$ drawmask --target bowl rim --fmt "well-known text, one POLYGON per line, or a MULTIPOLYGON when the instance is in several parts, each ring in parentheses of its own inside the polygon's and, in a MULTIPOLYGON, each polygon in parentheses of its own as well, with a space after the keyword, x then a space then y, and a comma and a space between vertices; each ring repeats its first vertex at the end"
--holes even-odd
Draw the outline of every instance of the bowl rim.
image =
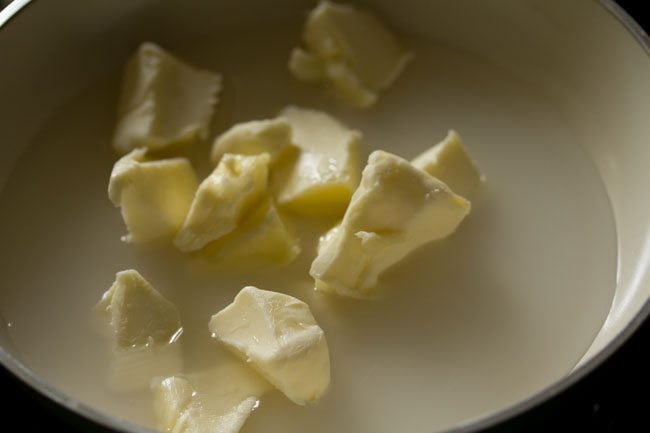
MULTIPOLYGON (((524 399, 493 413, 470 420, 458 426, 445 430, 440 433, 470 433, 492 428, 521 415, 563 393, 593 372, 622 347, 650 316, 650 298, 648 298, 632 320, 604 347, 590 359, 568 374, 524 399)), ((86 404, 68 395, 52 385, 34 372, 7 351, 4 347, 0 346, 0 368, 4 368, 34 391, 61 406, 91 422, 112 430, 136 433, 157 433, 156 431, 120 418, 109 415, 86 404)), ((624 26, 650 58, 650 38, 640 25, 614 0, 598 0, 597 4, 604 8, 624 26)), ((0 11, 0 36, 7 23, 28 9, 37 0, 14 0, 0 11)), ((0 313, 0 320, 4 320, 0 313)))

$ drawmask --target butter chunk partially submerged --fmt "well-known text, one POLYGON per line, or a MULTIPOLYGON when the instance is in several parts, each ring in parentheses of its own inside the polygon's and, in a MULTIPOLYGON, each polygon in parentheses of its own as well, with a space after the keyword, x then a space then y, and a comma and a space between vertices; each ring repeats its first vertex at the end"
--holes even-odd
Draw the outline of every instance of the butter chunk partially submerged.
POLYGON ((412 165, 404 159, 383 151, 375 151, 370 156, 366 167, 363 172, 360 186, 355 192, 339 227, 322 237, 317 256, 311 265, 310 274, 315 280, 316 289, 352 297, 364 297, 371 293, 376 286, 379 275, 418 247, 451 234, 470 211, 470 202, 453 193, 445 184, 412 165))
POLYGON ((326 113, 317 110, 288 106, 281 112, 281 116, 287 120, 293 129, 293 141, 300 151, 295 162, 277 175, 277 182, 280 186, 277 195, 278 204, 295 212, 310 215, 331 215, 342 214, 359 182, 360 174, 360 162, 361 132, 348 128, 326 113))
POLYGON ((317 7, 310 13, 305 26, 303 37, 307 50, 297 48, 292 51, 289 62, 289 69, 299 80, 309 82, 322 82, 332 86, 337 95, 343 100, 354 106, 364 108, 373 105, 377 99, 377 93, 391 85, 399 75, 412 56, 401 47, 394 37, 378 19, 366 12, 347 5, 334 4, 328 1, 321 1, 317 7))
POLYGON ((99 311, 106 314, 116 346, 121 349, 126 349, 154 344, 164 344, 172 342, 175 337, 181 329, 180 316, 176 307, 158 292, 135 270, 117 272, 115 281, 109 289, 103 296, 97 307, 99 311))
POLYGON ((95 308, 97 314, 102 326, 108 329, 113 348, 113 359, 111 365, 110 384, 113 389, 124 390, 146 388, 152 377, 177 373, 182 367, 182 361, 178 339, 182 330, 179 313, 175 306, 158 292, 135 270, 117 272, 115 281, 95 308))
POLYGON ((118 110, 118 120, 113 139, 113 146, 119 153, 126 153, 137 147, 146 147, 152 149, 161 149, 174 144, 194 141, 207 138, 211 119, 221 87, 221 75, 212 72, 196 69, 177 59, 153 43, 144 43, 139 48, 127 65, 123 79, 121 98, 118 110))
POLYGON ((146 149, 135 149, 117 161, 112 170, 108 188, 108 196, 116 207, 121 207, 122 217, 130 233, 122 238, 127 242, 142 243, 172 237, 181 226, 189 209, 198 184, 196 175, 189 161, 183 158, 175 158, 150 162, 146 158, 146 149))
POLYGON ((234 231, 207 246, 203 252, 204 256, 210 260, 231 267, 249 267, 255 265, 263 265, 270 264, 279 265, 286 264, 294 260, 301 252, 300 242, 291 231, 279 213, 272 199, 264 198, 256 208, 241 223, 234 231))
POLYGON ((264 154, 248 156, 243 155, 225 154, 216 168, 200 185, 192 202, 191 207, 182 227, 174 239, 174 244, 183 252, 196 251, 234 230, 247 211, 260 201, 267 189, 268 167, 270 159, 269 154, 264 154))
POLYGON ((151 384, 154 400, 154 409, 160 430, 177 433, 213 433, 237 433, 258 403, 260 397, 273 387, 248 367, 238 361, 226 361, 214 369, 186 375, 178 375, 155 379, 151 384))
POLYGON ((262 290, 249 286, 242 289, 231 304, 213 316, 210 321, 209 328, 215 338, 222 342, 235 354, 246 361, 265 378, 294 402, 301 405, 318 401, 328 388, 330 380, 330 364, 328 347, 323 330, 317 324, 306 303, 285 294, 262 290))
POLYGON ((292 132, 290 124, 284 118, 276 118, 265 120, 256 120, 236 124, 215 139, 211 152, 211 159, 216 165, 225 153, 249 155, 255 155, 263 153, 268 153, 270 157, 270 164, 274 163, 292 148, 292 132))
POLYGON ((412 160, 412 164, 447 184, 454 192, 469 199, 479 187, 481 182, 481 175, 476 165, 470 157, 460 137, 456 131, 450 130, 444 140, 435 145, 414 159, 412 160))

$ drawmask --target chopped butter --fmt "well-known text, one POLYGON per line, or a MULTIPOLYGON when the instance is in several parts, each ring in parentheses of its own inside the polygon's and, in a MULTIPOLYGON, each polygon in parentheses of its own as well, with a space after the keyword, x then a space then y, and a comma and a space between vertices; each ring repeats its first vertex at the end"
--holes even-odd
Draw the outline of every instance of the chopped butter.
POLYGON ((163 238, 171 238, 181 226, 189 209, 198 184, 195 172, 187 159, 177 158, 155 161, 146 161, 146 149, 135 149, 117 161, 112 170, 108 188, 108 196, 116 207, 121 207, 123 218, 129 233, 123 237, 123 241, 138 243, 147 242, 163 238))
POLYGON ((138 147, 146 147, 152 149, 161 149, 174 144, 206 139, 209 133, 209 126, 221 87, 221 75, 212 72, 196 69, 175 58, 153 43, 143 43, 127 65, 123 79, 121 98, 118 110, 118 120, 113 139, 113 146, 119 153, 126 153, 138 147))
POLYGON ((303 37, 307 50, 297 48, 292 51, 289 62, 289 69, 299 80, 309 82, 323 82, 332 86, 339 97, 353 106, 364 108, 373 105, 377 99, 377 93, 391 85, 413 56, 401 47, 394 37, 378 19, 366 12, 347 5, 341 5, 322 0, 309 15, 305 25, 303 37))
POLYGON ((95 308, 96 313, 103 326, 108 328, 113 347, 113 360, 111 365, 110 382, 112 388, 120 390, 129 390, 147 387, 152 377, 177 373, 182 367, 182 361, 178 339, 182 331, 179 313, 175 306, 158 292, 135 270, 126 270, 117 273, 115 281, 95 308))
POLYGON ((161 430, 174 433, 237 433, 242 427, 246 420, 259 403, 259 398, 273 387, 251 369, 237 360, 224 362, 214 369, 191 374, 186 376, 178 375, 154 379, 151 385, 154 398, 154 410, 161 430))
POLYGON ((259 264, 286 264, 294 260, 301 252, 300 241, 292 234, 284 220, 280 215, 272 199, 264 198, 258 206, 242 221, 240 226, 230 233, 209 245, 204 249, 203 254, 212 261, 230 266, 248 267, 259 264))
POLYGON ((240 221, 249 210, 261 200, 267 188, 268 168, 270 158, 267 153, 249 156, 243 155, 225 154, 216 168, 199 186, 184 223, 174 240, 174 244, 183 252, 196 251, 234 230, 240 221))
POLYGON ((450 235, 469 212, 471 203, 455 194, 443 183, 411 165, 407 160, 383 151, 375 151, 370 156, 366 167, 363 172, 360 186, 355 192, 340 225, 322 237, 317 256, 311 265, 310 274, 315 279, 316 289, 353 297, 363 297, 368 295, 376 285, 379 275, 421 245, 450 235))
POLYGON ((421 169, 445 183, 456 193, 469 199, 481 184, 481 175, 476 165, 470 157, 460 137, 456 131, 450 130, 444 140, 435 145, 411 161, 416 168, 421 169))
POLYGON ((278 204, 295 212, 310 215, 331 215, 342 214, 348 204, 353 191, 357 187, 360 176, 360 160, 361 132, 348 128, 326 113, 317 110, 288 106, 281 112, 281 116, 287 120, 293 129, 293 142, 301 150, 296 160, 282 172, 278 172, 275 184, 279 186, 276 193, 278 204))
POLYGON ((294 402, 301 405, 318 401, 328 388, 330 380, 330 364, 328 347, 323 330, 317 324, 306 303, 285 294, 262 290, 249 286, 242 289, 235 298, 234 302, 213 316, 210 321, 209 328, 213 335, 234 353, 247 362, 266 379, 294 402))
POLYGON ((293 147, 292 142, 292 132, 290 124, 284 118, 274 118, 276 119, 250 121, 236 124, 215 139, 211 152, 211 159, 216 165, 225 153, 248 155, 254 155, 265 153, 270 154, 270 163, 273 164, 293 147))

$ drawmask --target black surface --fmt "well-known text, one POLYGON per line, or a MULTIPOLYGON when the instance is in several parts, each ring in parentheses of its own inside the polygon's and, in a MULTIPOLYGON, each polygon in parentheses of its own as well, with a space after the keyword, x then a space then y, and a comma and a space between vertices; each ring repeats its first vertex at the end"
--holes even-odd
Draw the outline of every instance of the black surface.
MULTIPOLYGON (((650 400, 647 396, 650 389, 650 355, 646 349, 650 342, 650 323, 646 322, 630 340, 598 369, 561 396, 525 415, 490 431, 499 432, 562 432, 611 433, 650 432, 650 400)), ((78 420, 63 418, 59 410, 51 405, 43 402, 0 367, 0 390, 3 402, 1 413, 3 417, 1 431, 62 431, 66 432, 101 431, 91 425, 80 425, 78 420), (15 428, 7 427, 13 424, 15 428)), ((650 3, 646 0, 620 0, 620 4, 648 31, 650 15, 642 9, 650 3)))
POLYGON ((617 3, 625 9, 644 29, 646 33, 650 34, 650 12, 647 11, 650 9, 650 3, 646 0, 617 0, 617 3))

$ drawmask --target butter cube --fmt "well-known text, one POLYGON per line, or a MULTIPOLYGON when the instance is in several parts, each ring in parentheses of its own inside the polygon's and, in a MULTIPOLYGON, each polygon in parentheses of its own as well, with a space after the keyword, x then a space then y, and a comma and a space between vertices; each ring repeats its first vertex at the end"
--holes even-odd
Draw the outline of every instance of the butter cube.
POLYGON ((151 387, 154 399, 154 410, 161 430, 170 432, 197 433, 237 433, 259 402, 259 398, 273 387, 248 367, 238 361, 226 361, 214 369, 185 376, 177 375, 153 380, 151 387))
POLYGON ((248 267, 254 264, 286 264, 294 260, 301 252, 299 240, 293 235, 280 215, 273 201, 269 198, 264 198, 260 204, 252 211, 251 215, 244 219, 239 227, 232 232, 207 246, 204 251, 205 256, 212 261, 232 267, 237 266, 248 267))
POLYGON ((174 240, 174 244, 183 252, 196 251, 234 230, 247 211, 260 201, 267 188, 268 168, 270 158, 268 154, 264 154, 248 156, 243 155, 225 154, 216 168, 199 186, 183 225, 174 240))
POLYGON ((470 198, 480 185, 481 181, 481 175, 476 165, 470 157, 459 135, 454 130, 450 130, 444 140, 435 145, 411 161, 415 167, 425 171, 445 183, 456 193, 464 197, 470 198))
POLYGON ((121 207, 122 216, 129 233, 122 238, 125 242, 142 243, 164 238, 171 238, 181 226, 190 207, 198 182, 194 171, 189 161, 183 158, 177 158, 155 161, 146 161, 146 149, 136 149, 123 157, 114 165, 109 182, 108 193, 110 199, 116 207, 121 207))
POLYGON ((234 353, 247 362, 266 379, 294 402, 301 405, 318 401, 328 388, 330 380, 330 367, 328 347, 323 330, 317 324, 307 304, 293 297, 249 286, 242 289, 235 298, 234 302, 213 316, 210 321, 209 328, 213 335, 234 353))
POLYGON ((308 52, 301 48, 293 48, 290 55, 289 65, 289 69, 291 72, 298 80, 306 82, 323 82, 327 80, 325 65, 320 58, 308 52))
POLYGON ((369 295, 376 286, 379 275, 418 247, 451 234, 470 211, 470 202, 455 194, 443 183, 412 165, 404 159, 383 151, 375 151, 370 156, 366 167, 363 172, 360 186, 355 192, 340 225, 322 238, 316 258, 311 265, 310 274, 315 280, 316 289, 357 298, 369 295))
POLYGON ((113 356, 110 375, 110 386, 115 389, 124 391, 148 387, 151 378, 160 375, 174 374, 182 369, 182 361, 178 339, 182 331, 179 313, 175 306, 158 292, 135 270, 117 272, 115 281, 95 308, 98 319, 108 331, 113 345, 113 356))
POLYGON ((195 392, 193 387, 188 378, 181 376, 171 376, 163 378, 156 378, 152 380, 151 389, 153 392, 153 401, 154 409, 160 430, 166 432, 173 432, 179 419, 191 402, 195 392))
POLYGON ((290 124, 284 118, 274 118, 276 119, 250 121, 237 124, 232 127, 215 139, 211 153, 211 159, 216 165, 225 153, 248 155, 255 155, 263 153, 269 154, 270 158, 270 164, 274 163, 292 148, 292 132, 290 124))
POLYGON ((117 273, 115 282, 103 296, 96 308, 108 321, 117 348, 126 349, 154 344, 166 344, 173 341, 181 329, 180 316, 176 307, 158 292, 135 270, 125 270, 117 273))
POLYGON ((174 144, 207 139, 209 132, 209 126, 221 87, 221 75, 212 72, 196 69, 175 58, 153 43, 143 43, 126 66, 123 79, 121 98, 118 110, 118 120, 113 139, 113 146, 119 153, 126 153, 138 147, 161 149, 174 144))
POLYGON ((404 50, 384 25, 371 14, 348 5, 335 4, 328 1, 323 1, 309 14, 305 27, 303 37, 307 50, 293 49, 289 62, 289 69, 299 80, 309 82, 321 82, 332 86, 339 97, 353 106, 364 108, 373 105, 377 99, 377 93, 392 84, 413 56, 404 50))
POLYGON ((361 133, 348 128, 326 113, 316 110, 288 106, 281 112, 281 116, 287 120, 293 129, 293 142, 301 149, 297 159, 282 172, 278 171, 275 184, 279 185, 277 195, 277 201, 279 205, 295 212, 310 215, 333 215, 342 214, 349 202, 351 196, 358 184, 360 176, 360 159, 361 133))

